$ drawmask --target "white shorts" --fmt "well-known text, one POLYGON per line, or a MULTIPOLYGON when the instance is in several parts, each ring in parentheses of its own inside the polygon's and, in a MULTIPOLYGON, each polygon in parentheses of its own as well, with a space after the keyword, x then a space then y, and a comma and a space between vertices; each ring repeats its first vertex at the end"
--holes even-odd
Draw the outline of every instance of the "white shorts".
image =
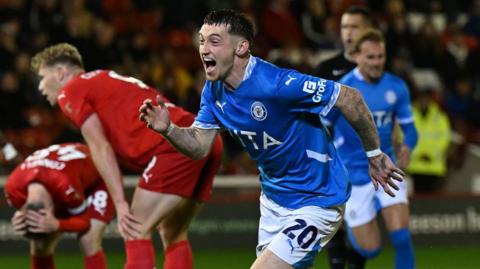
POLYGON ((403 181, 396 184, 400 189, 397 191, 393 190, 396 196, 392 197, 385 192, 381 186, 375 191, 373 184, 369 183, 362 185, 352 185, 352 189, 351 196, 346 204, 345 219, 346 222, 349 227, 355 227, 360 226, 369 222, 375 218, 378 210, 395 204, 403 203, 408 204, 406 181, 403 181))
POLYGON ((345 205, 324 208, 316 206, 308 206, 297 209, 289 209, 282 207, 269 199, 262 193, 260 197, 260 207, 261 215, 259 225, 259 240, 256 251, 258 257, 264 249, 267 248, 280 258, 295 268, 305 268, 311 266, 317 254, 333 236, 338 229, 343 219, 345 205))

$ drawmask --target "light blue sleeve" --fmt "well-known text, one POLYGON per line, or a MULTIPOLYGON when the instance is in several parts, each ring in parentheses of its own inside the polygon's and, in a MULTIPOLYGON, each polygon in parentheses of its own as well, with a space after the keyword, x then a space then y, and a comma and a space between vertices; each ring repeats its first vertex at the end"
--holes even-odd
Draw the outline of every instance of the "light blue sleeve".
POLYGON ((399 99, 397 104, 396 119, 400 126, 404 135, 404 142, 412 151, 415 146, 418 140, 418 133, 416 129, 414 124, 414 120, 409 92, 409 90, 405 82, 401 81, 399 88, 399 99))
POLYGON ((192 126, 202 129, 221 129, 212 110, 214 104, 213 100, 212 91, 208 81, 207 81, 202 91, 201 101, 200 105, 200 109, 192 126))
POLYGON ((308 112, 318 114, 321 116, 327 115, 328 113, 335 104, 340 92, 340 84, 333 81, 324 79, 309 75, 300 73, 296 71, 284 69, 279 75, 279 78, 277 86, 278 91, 277 94, 280 99, 290 103, 291 111, 296 112, 308 112))
POLYGON ((405 82, 404 81, 400 81, 400 85, 398 87, 398 100, 396 110, 396 119, 400 125, 402 124, 406 124, 411 123, 414 121, 410 97, 409 90, 405 82))

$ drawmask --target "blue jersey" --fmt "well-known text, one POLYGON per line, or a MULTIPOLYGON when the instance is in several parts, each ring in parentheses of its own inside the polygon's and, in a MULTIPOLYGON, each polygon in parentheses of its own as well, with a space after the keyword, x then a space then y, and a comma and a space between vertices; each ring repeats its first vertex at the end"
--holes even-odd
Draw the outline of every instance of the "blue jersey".
POLYGON ((200 109, 193 126, 204 129, 225 129, 243 145, 253 159, 257 162, 262 190, 265 195, 280 205, 289 208, 298 208, 309 205, 315 205, 325 207, 342 204, 349 198, 351 188, 345 168, 342 164, 331 141, 320 120, 320 116, 328 113, 337 100, 340 90, 340 84, 275 66, 251 55, 242 83, 234 90, 228 89, 222 81, 207 81, 203 90, 200 109))
MULTIPOLYGON (((413 116, 408 88, 402 79, 390 73, 385 72, 378 82, 372 83, 366 82, 357 67, 344 76, 339 82, 343 84, 358 89, 361 93, 365 101, 371 112, 379 134, 381 145, 381 150, 388 155, 394 162, 395 160, 392 143, 392 136, 395 120, 399 123, 404 133, 406 143, 412 150, 415 145, 417 140, 417 134, 413 124, 413 116)), ((349 173, 351 181, 353 185, 362 185, 371 181, 368 171, 368 160, 361 142, 360 138, 342 114, 337 109, 333 109, 326 117, 327 122, 333 126, 334 139, 340 155, 349 173)))

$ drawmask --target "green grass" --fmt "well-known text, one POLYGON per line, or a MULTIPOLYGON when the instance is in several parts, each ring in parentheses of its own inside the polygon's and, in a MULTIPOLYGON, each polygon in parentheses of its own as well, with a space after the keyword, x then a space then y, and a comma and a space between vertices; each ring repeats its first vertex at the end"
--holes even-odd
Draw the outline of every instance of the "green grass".
MULTIPOLYGON (((480 268, 480 247, 416 247, 417 269, 428 269, 432 268, 439 269, 461 269, 480 268)), ((194 254, 196 269, 214 269, 219 268, 238 269, 249 268, 255 257, 253 249, 251 250, 230 250, 208 251, 197 250, 194 254)), ((26 269, 30 268, 28 256, 15 254, 11 255, 0 254, 0 268, 5 268, 26 269)), ((76 253, 59 253, 56 257, 56 264, 58 269, 82 269, 82 259, 80 255, 76 253)), ((372 260, 367 263, 367 269, 377 269, 394 268, 394 251, 390 248, 386 248, 379 257, 372 260)), ((124 253, 119 253, 107 252, 107 257, 110 269, 123 268, 124 258, 124 253)), ((321 252, 315 264, 315 268, 328 268, 325 253, 321 252)), ((157 265, 159 269, 161 268, 163 257, 158 255, 157 265)))

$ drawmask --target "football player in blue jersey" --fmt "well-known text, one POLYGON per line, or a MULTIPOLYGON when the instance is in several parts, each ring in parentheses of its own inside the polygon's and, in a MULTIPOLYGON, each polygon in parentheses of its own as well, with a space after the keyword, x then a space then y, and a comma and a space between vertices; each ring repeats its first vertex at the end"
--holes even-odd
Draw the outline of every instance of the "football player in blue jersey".
POLYGON ((147 99, 140 108, 140 119, 146 122, 148 127, 160 133, 181 152, 193 158, 200 158, 207 153, 217 131, 226 130, 240 142, 257 163, 261 185, 259 235, 257 258, 251 268, 310 268, 315 257, 335 233, 343 219, 344 205, 349 197, 351 188, 346 171, 325 129, 320 121, 320 115, 325 115, 334 107, 338 108, 355 128, 369 157, 369 167, 375 189, 381 184, 385 192, 394 195, 392 188, 397 189, 396 181, 402 181, 404 173, 395 166, 388 156, 380 151, 379 139, 372 116, 358 91, 335 82, 299 73, 294 70, 282 69, 250 54, 253 38, 253 24, 243 15, 232 10, 220 10, 208 13, 199 32, 199 53, 204 66, 207 80, 203 89, 200 110, 193 125, 188 128, 181 128, 173 124, 162 100, 157 98, 158 105, 147 99))
MULTIPOLYGON (((408 228, 409 216, 407 189, 404 182, 398 183, 399 189, 394 197, 387 196, 384 192, 376 191, 370 183, 369 168, 370 159, 365 154, 362 145, 362 139, 355 131, 348 118, 341 114, 338 109, 332 109, 325 119, 333 126, 334 140, 342 160, 347 168, 352 184, 352 194, 347 203, 345 215, 349 237, 353 247, 365 257, 372 258, 379 254, 381 241, 376 216, 380 208, 396 252, 396 268, 415 268, 415 262, 413 246, 408 228)), ((389 155, 392 160, 400 159, 406 162, 417 141, 417 132, 414 125, 409 92, 405 82, 398 77, 384 70, 386 58, 385 43, 382 33, 376 30, 369 29, 356 40, 354 47, 354 56, 358 66, 341 79, 340 83, 353 87, 359 90, 372 113, 381 141, 381 151, 389 155), (395 122, 399 123, 404 135, 403 143, 395 157, 392 142, 392 138, 395 122)))

